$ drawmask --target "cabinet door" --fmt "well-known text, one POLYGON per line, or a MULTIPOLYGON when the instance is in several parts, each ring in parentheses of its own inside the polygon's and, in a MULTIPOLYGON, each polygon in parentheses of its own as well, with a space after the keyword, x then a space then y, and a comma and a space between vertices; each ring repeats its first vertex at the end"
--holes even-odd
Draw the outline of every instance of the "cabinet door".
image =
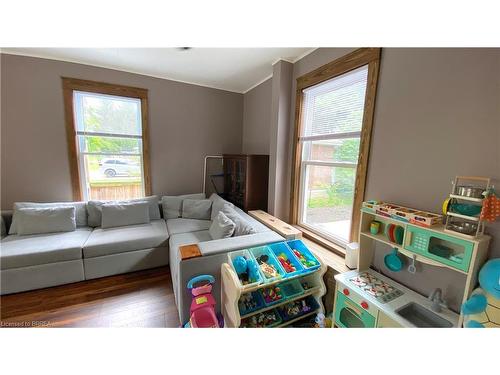
POLYGON ((401 328, 402 326, 381 311, 379 311, 378 316, 377 324, 377 328, 401 328))

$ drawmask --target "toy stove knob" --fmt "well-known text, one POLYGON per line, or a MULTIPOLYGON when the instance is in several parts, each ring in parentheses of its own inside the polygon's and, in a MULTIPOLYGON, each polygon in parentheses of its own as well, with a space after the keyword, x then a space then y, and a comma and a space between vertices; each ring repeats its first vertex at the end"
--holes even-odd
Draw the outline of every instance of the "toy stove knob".
POLYGON ((367 302, 366 301, 362 301, 361 303, 361 307, 365 308, 363 309, 368 309, 369 306, 367 302))
POLYGON ((343 289, 343 294, 347 296, 350 294, 349 290, 346 288, 343 289))

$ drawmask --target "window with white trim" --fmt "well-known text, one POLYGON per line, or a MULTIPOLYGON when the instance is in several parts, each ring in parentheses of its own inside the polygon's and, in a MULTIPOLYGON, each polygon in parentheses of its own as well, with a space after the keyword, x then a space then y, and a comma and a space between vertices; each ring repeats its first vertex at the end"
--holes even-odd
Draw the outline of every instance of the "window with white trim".
POLYGON ((145 190, 141 104, 140 98, 109 95, 75 90, 73 94, 73 107, 80 187, 83 200, 102 199, 123 199, 136 198, 145 196, 145 190))
POLYGON ((299 136, 302 152, 300 163, 300 173, 298 211, 298 224, 334 242, 344 245, 349 241, 351 225, 358 160, 360 148, 368 73, 368 65, 366 65, 302 90, 301 130, 299 136))

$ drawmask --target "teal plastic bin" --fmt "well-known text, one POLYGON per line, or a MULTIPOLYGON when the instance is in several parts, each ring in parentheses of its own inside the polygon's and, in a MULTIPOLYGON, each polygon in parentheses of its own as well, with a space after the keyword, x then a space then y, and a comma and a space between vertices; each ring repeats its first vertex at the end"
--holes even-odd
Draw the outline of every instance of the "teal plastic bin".
POLYGON ((317 269, 320 267, 320 263, 307 247, 301 240, 293 240, 291 241, 287 241, 286 243, 290 248, 293 254, 302 265, 306 271, 312 271, 317 269), (296 251, 305 258, 306 261, 311 264, 308 265, 301 261, 299 256, 294 252, 296 251))
POLYGON ((273 252, 282 266, 286 274, 286 277, 291 277, 303 273, 305 269, 299 261, 293 254, 291 250, 284 241, 272 244, 268 246, 273 252), (284 255, 285 261, 287 260, 290 262, 291 266, 295 268, 295 271, 288 272, 286 267, 280 262, 279 257, 284 255))
POLYGON ((285 272, 274 254, 268 246, 263 246, 249 249, 250 252, 254 257, 258 264, 261 256, 267 256, 267 263, 273 266, 277 270, 278 275, 274 277, 269 277, 265 275, 259 264, 259 270, 265 283, 285 278, 286 273, 285 272))

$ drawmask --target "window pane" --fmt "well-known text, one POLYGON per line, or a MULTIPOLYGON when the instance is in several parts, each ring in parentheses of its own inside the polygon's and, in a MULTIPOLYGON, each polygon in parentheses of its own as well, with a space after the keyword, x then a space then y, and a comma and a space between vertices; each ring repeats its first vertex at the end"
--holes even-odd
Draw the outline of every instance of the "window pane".
POLYGON ((80 152, 101 153, 109 153, 132 154, 142 154, 142 140, 138 139, 128 138, 108 137, 96 136, 87 136, 79 135, 79 142, 80 152))
POLYGON ((307 141, 303 143, 303 160, 310 160, 334 162, 342 162, 357 163, 358 159, 360 143, 360 138, 347 138, 345 139, 333 139, 329 140, 307 141))
POLYGON ((144 196, 144 189, 142 165, 140 156, 132 156, 96 155, 83 155, 82 162, 82 167, 85 172, 87 184, 86 183, 87 199, 101 199, 108 200, 138 198, 144 196))
POLYGON ((320 166, 309 166, 306 167, 303 194, 303 203, 301 215, 302 223, 309 225, 315 229, 343 242, 348 242, 350 232, 356 170, 355 168, 347 168, 320 166))
POLYGON ((348 132, 361 131, 362 125, 367 80, 368 68, 369 67, 365 66, 304 90, 303 105, 303 132, 302 136, 306 136, 336 134, 348 132))
POLYGON ((74 92, 74 97, 77 121, 77 131, 84 132, 93 132, 108 133, 130 135, 141 135, 141 99, 120 97, 82 92, 74 92))

